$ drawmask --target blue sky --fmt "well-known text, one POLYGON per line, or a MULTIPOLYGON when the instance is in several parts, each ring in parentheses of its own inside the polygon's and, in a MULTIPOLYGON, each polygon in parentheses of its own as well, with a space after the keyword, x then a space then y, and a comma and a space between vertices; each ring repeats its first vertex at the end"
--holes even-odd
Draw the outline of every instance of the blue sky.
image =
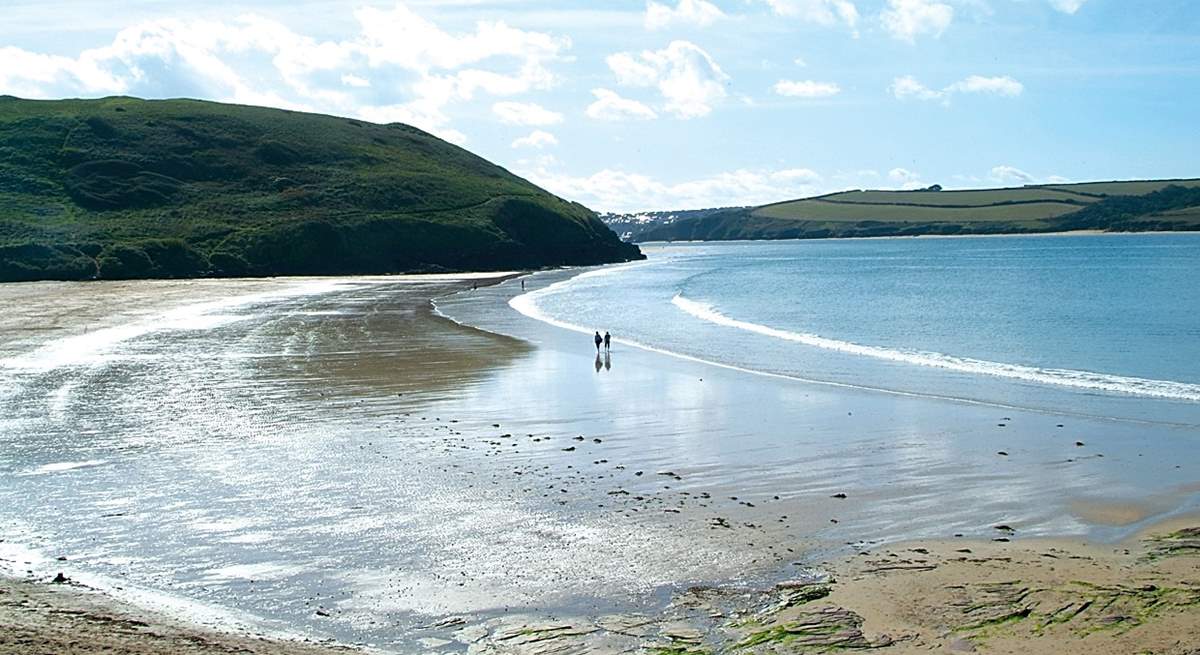
POLYGON ((623 211, 756 204, 849 188, 975 187, 1055 181, 1200 176, 1200 4, 1189 0, 663 0, 600 3, 511 0, 406 1, 234 0, 223 3, 129 0, 119 4, 86 0, 5 0, 0 29, 0 92, 24 97, 181 96, 318 111, 382 122, 406 121, 453 141, 569 198, 601 210, 623 211))

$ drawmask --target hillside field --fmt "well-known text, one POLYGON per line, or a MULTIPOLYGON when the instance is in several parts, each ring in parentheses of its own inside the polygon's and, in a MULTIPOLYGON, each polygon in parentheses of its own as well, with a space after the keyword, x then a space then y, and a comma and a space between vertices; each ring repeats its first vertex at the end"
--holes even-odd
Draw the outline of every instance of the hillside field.
POLYGON ((1038 185, 998 189, 948 191, 937 188, 913 191, 855 190, 749 208, 709 209, 698 215, 660 213, 672 216, 670 220, 635 223, 619 222, 628 239, 639 241, 759 239, 974 234, 1030 233, 1086 229, 1118 231, 1200 230, 1200 179, 1038 185))
POLYGON ((365 274, 422 271, 518 268, 620 261, 641 257, 635 246, 622 243, 590 209, 555 196, 465 150, 405 124, 382 125, 329 116, 190 100, 148 101, 124 97, 89 100, 32 101, 0 96, 0 281, 15 280, 317 274, 365 274))

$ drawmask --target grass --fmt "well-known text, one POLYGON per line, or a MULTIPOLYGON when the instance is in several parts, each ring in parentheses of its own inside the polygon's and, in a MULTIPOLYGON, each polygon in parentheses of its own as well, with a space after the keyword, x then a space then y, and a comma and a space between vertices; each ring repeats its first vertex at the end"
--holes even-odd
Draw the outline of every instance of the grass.
POLYGON ((774 239, 979 234, 1009 234, 1083 230, 1124 231, 1200 230, 1200 180, 1097 183, 967 191, 853 191, 750 208, 712 210, 666 223, 644 223, 624 225, 635 241, 774 239))
POLYGON ((187 100, 148 101, 123 97, 94 100, 32 101, 0 96, 0 280, 300 274, 385 273, 421 270, 460 270, 599 263, 640 257, 635 248, 621 243, 588 208, 556 197, 485 160, 408 125, 381 125, 315 114, 187 100))
POLYGON ((1124 195, 1142 195, 1163 189, 1171 185, 1177 185, 1187 187, 1200 187, 1200 179, 1179 179, 1177 180, 1119 181, 1083 183, 1064 185, 1049 185, 1045 187, 1051 189, 1068 190, 1078 193, 1094 194, 1103 196, 1124 195))
POLYGON ((1059 202, 1075 205, 1096 202, 1098 198, 1056 189, 1036 187, 1024 187, 1022 188, 948 191, 852 191, 823 196, 819 199, 829 202, 941 206, 981 206, 1027 202, 1059 202))
POLYGON ((942 208, 897 204, 872 204, 868 205, 834 202, 822 200, 805 200, 763 207, 753 211, 753 216, 799 220, 845 222, 877 221, 886 222, 928 223, 933 221, 963 223, 1007 221, 1039 221, 1064 215, 1079 210, 1079 205, 1051 202, 1041 202, 1007 205, 985 205, 967 208, 942 208))

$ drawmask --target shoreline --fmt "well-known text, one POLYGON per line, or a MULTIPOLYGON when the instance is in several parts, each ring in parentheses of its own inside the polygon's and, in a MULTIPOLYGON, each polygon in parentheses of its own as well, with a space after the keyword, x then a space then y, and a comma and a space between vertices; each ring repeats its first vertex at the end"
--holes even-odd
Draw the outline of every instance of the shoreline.
MULTIPOLYGON (((445 638, 425 638, 426 649, 517 655, 569 652, 649 653, 675 655, 792 650, 878 651, 902 655, 925 652, 1120 655, 1135 652, 1159 655, 1191 655, 1200 644, 1200 515, 1165 520, 1117 544, 1104 545, 1073 538, 922 539, 876 546, 827 561, 769 587, 699 586, 677 592, 663 611, 552 617, 526 613, 473 623, 448 618, 445 638)), ((19 655, 34 650, 69 655, 103 651, 120 655, 219 654, 238 652, 260 655, 343 655, 376 651, 326 640, 283 639, 229 626, 205 626, 130 603, 108 592, 70 581, 55 582, 0 576, 0 655, 19 655)), ((1004 526, 997 526, 997 534, 1012 535, 1004 526)))
MULTIPOLYGON (((501 647, 508 647, 509 644, 516 643, 513 641, 519 637, 515 637, 509 636, 511 631, 515 629, 514 625, 511 620, 507 621, 500 621, 496 623, 497 619, 489 619, 480 624, 473 624, 467 623, 464 629, 472 629, 472 627, 484 626, 488 630, 483 635, 477 638, 471 643, 482 644, 481 639, 484 639, 494 637, 509 637, 505 639, 499 639, 499 642, 504 642, 496 644, 498 648, 501 647)), ((523 618, 517 620, 526 621, 526 624, 521 624, 525 626, 515 630, 529 630, 529 625, 538 626, 551 625, 544 622, 551 619, 547 617, 536 617, 536 615, 525 614, 523 618), (542 624, 538 622, 542 620, 542 624)), ((769 597, 769 599, 779 600, 778 588, 771 589, 760 589, 748 592, 751 596, 755 596, 759 600, 769 597)), ((859 555, 847 555, 847 558, 836 558, 830 566, 830 570, 836 571, 840 571, 839 566, 847 566, 853 563, 855 557, 859 557, 859 555)), ((871 546, 872 551, 887 551, 887 548, 894 552, 896 548, 901 548, 904 543, 912 542, 909 540, 903 540, 894 543, 890 542, 885 546, 871 546)), ((691 649, 691 645, 686 645, 691 643, 686 639, 679 639, 666 635, 666 642, 653 642, 653 638, 649 643, 656 643, 669 645, 678 642, 685 645, 687 649, 691 649)), ((557 635, 549 638, 557 639, 561 637, 582 637, 585 635, 565 635, 565 632, 570 632, 570 630, 564 630, 554 629, 550 632, 564 632, 564 635, 557 635)), ((955 541, 956 545, 966 545, 966 543, 979 543, 984 546, 989 542, 974 540, 962 540, 960 541, 955 541)), ((780 569, 786 569, 787 565, 787 557, 780 559, 777 564, 779 565, 780 569)), ((1022 540, 1014 541, 1012 547, 1023 545, 1031 540, 1020 539, 1022 540)), ((791 541, 779 541, 780 545, 792 546, 798 544, 791 541)), ((542 345, 535 341, 529 341, 526 339, 527 343, 532 344, 534 348, 542 348, 542 345)), ((628 366, 629 361, 627 358, 619 361, 619 366, 628 366)), ((662 618, 670 617, 670 609, 662 614, 662 618)), ((481 630, 470 631, 470 635, 477 635, 481 630)), ((455 635, 456 631, 450 631, 445 634, 449 636, 455 635)), ((627 355, 618 352, 618 357, 626 357, 627 355)), ((833 541, 827 541, 827 546, 833 546, 833 541)), ((146 650, 145 653, 157 653, 153 650, 146 650)), ((678 470, 682 470, 684 475, 689 475, 688 471, 683 471, 683 468, 678 470)), ((587 632, 586 635, 593 635, 597 632, 587 632)), ((275 653, 275 651, 264 651, 264 653, 275 653)), ((743 518, 752 518, 752 515, 747 515, 743 518)), ((835 575, 840 577, 842 573, 835 573, 835 575)), ((1067 540, 1072 540, 1072 537, 1066 537, 1067 540)), ((684 635, 690 635, 690 632, 685 632, 684 635)), ((529 418, 532 419, 536 419, 536 415, 529 418)), ((135 650, 131 653, 139 653, 139 651, 135 650)), ((896 650, 899 654, 903 650, 896 650)), ((648 622, 647 624, 643 624, 643 626, 650 625, 648 622)), ((437 639, 441 637, 432 637, 431 638, 437 639)), ((555 446, 553 450, 559 450, 555 446)), ((537 643, 539 642, 530 642, 530 644, 537 643)), ((69 605, 67 608, 73 610, 69 605)), ((280 642, 286 644, 291 642, 280 642)), ((505 420, 505 424, 510 422, 505 420)), ((507 424, 505 428, 510 428, 507 424)), ((1 649, 0 653, 5 653, 1 649)), ((470 644, 461 644, 465 646, 470 644)), ((714 375, 714 377, 718 377, 718 375, 714 375)), ((571 450, 575 450, 573 446, 571 450)), ((941 536, 949 536, 944 534, 941 536)), ((1004 557, 1004 555, 1000 555, 1000 557, 1004 557)), ((653 471, 655 469, 648 469, 653 471)), ((465 635, 463 638, 467 638, 465 635)), ((729 516, 733 515, 725 515, 729 516)), ((113 601, 117 602, 121 601, 113 601)), ((671 630, 675 629, 667 629, 671 630)))
POLYGON ((657 241, 649 241, 631 242, 640 247, 647 246, 658 248, 670 246, 674 244, 691 244, 720 243, 724 244, 803 241, 839 241, 884 240, 937 239, 1027 237, 1092 236, 1111 236, 1162 235, 1200 235, 1200 231, 1192 230, 1152 230, 1123 232, 1091 229, 1079 230, 1036 232, 944 234, 893 235, 873 236, 800 238, 764 239, 691 240, 657 241))
POLYGON ((0 574, 0 655, 22 655, 33 652, 51 652, 57 655, 79 655, 101 651, 115 655, 212 655, 234 653, 249 653, 255 655, 343 655, 366 652, 356 648, 327 641, 284 639, 226 625, 219 628, 176 617, 122 599, 112 593, 66 579, 61 582, 25 579, 0 574))

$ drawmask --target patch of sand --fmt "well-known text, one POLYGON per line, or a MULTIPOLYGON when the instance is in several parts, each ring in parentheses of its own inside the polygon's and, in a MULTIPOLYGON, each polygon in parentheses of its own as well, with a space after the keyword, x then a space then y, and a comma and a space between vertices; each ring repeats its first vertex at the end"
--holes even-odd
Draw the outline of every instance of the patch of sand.
POLYGON ((0 577, 0 655, 28 655, 34 653, 61 655, 104 653, 112 655, 202 655, 240 653, 255 655, 344 655, 358 651, 333 645, 269 639, 259 635, 221 633, 186 625, 166 617, 139 609, 82 586, 70 584, 46 584, 0 577))

